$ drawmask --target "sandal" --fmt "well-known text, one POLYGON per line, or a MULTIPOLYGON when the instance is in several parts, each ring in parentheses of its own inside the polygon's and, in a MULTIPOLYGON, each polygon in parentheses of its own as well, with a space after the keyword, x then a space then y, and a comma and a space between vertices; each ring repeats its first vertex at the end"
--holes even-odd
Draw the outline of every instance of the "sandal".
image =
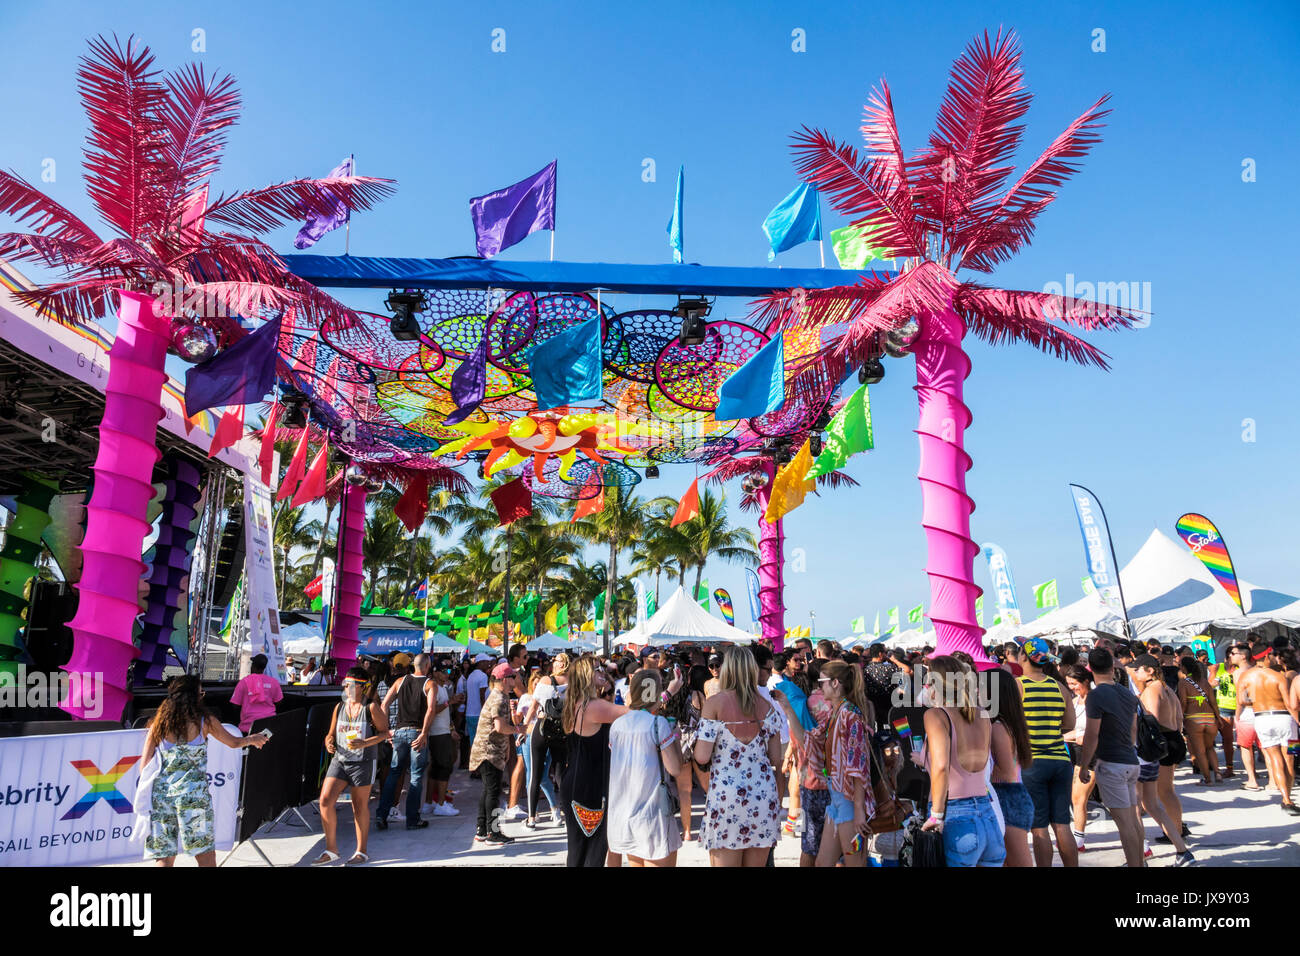
POLYGON ((1259 786, 1258 784, 1252 785, 1248 783, 1243 784, 1243 789, 1250 791, 1262 791, 1263 787, 1259 786))
POLYGON ((317 859, 312 862, 311 866, 318 866, 331 864, 340 859, 339 853, 326 849, 317 859))
POLYGON ((365 864, 369 862, 369 858, 366 853, 359 851, 355 855, 347 861, 345 865, 349 866, 365 864))

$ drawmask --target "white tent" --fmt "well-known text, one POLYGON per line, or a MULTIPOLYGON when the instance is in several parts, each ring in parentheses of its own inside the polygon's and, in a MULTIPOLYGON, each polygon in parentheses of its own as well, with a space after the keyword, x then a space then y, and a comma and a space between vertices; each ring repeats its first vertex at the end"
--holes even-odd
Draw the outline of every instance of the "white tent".
POLYGON ((533 639, 526 644, 526 650, 531 651, 541 651, 554 652, 570 650, 574 648, 574 643, 564 639, 553 633, 549 633, 533 639))
POLYGON ((935 645, 935 635, 933 631, 924 632, 919 629, 912 629, 901 633, 884 641, 884 645, 889 648, 918 649, 922 647, 935 645))
POLYGON ((425 647, 425 652, 438 654, 453 653, 460 655, 466 651, 466 646, 456 641, 444 633, 437 633, 426 638, 425 647))
POLYGON ((649 636, 645 643, 656 646, 661 646, 685 643, 720 643, 749 644, 754 642, 755 637, 709 614, 679 586, 675 592, 645 625, 645 634, 649 636))

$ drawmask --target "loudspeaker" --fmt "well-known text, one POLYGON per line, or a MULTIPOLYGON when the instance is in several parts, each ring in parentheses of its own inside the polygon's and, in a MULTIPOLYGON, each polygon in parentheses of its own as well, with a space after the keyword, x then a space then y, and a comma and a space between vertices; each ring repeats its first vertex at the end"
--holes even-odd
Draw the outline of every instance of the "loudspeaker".
POLYGON ((77 591, 65 582, 53 581, 36 581, 33 585, 30 605, 28 609, 24 641, 36 669, 49 672, 55 671, 70 660, 73 648, 73 634, 67 624, 76 614, 79 599, 77 591))

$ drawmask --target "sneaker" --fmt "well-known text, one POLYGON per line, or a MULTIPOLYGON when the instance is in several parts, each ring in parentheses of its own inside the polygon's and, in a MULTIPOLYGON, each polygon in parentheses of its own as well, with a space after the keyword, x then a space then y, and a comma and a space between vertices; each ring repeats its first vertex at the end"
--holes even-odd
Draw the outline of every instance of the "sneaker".
POLYGON ((506 822, 518 820, 526 817, 526 812, 518 806, 513 806, 505 810, 501 815, 501 819, 506 822))
POLYGON ((403 814, 396 806, 389 809, 387 820, 393 820, 400 819, 403 814))
POLYGON ((487 834, 480 832, 476 832, 475 837, 474 836, 475 842, 481 843, 487 841, 487 834))
POLYGON ((421 819, 412 823, 408 822, 406 825, 406 830, 416 830, 426 828, 429 826, 429 821, 421 819))
POLYGON ((508 836, 498 831, 494 831, 486 836, 483 840, 483 842, 494 845, 507 845, 515 842, 514 838, 508 836))
POLYGON ((566 821, 564 813, 560 812, 552 811, 552 823, 558 827, 565 827, 566 821))
POLYGON ((421 810, 421 815, 432 815, 441 804, 427 803, 422 805, 421 810))
POLYGON ((1149 844, 1149 843, 1144 842, 1144 850, 1143 855, 1144 859, 1149 858, 1153 856, 1153 851, 1149 844))
POLYGON ((432 813, 433 816, 454 816, 459 815, 460 811, 455 807, 444 804, 436 806, 432 813))
POLYGON ((1177 854, 1173 865, 1176 867, 1184 867, 1196 864, 1195 858, 1189 849, 1177 854))

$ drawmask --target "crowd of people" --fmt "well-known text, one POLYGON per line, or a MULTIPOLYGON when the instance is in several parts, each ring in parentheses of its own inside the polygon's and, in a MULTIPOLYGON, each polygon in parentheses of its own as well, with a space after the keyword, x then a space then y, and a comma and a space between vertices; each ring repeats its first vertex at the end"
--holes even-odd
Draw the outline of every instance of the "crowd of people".
MULTIPOLYGON (((953 866, 1076 866, 1087 848, 1089 818, 1106 812, 1116 825, 1127 865, 1141 867, 1152 854, 1147 820, 1156 827, 1154 842, 1171 844, 1176 867, 1196 863, 1173 774, 1189 757, 1197 786, 1220 787, 1242 772, 1245 788, 1259 791, 1263 772, 1287 814, 1300 814, 1292 800, 1300 691, 1296 651, 1286 640, 1231 645, 1225 661, 1212 663, 1204 650, 1099 637, 1091 647, 1060 646, 1042 637, 989 649, 998 666, 981 669, 965 654, 933 656, 932 649, 844 651, 836 642, 801 640, 777 655, 767 645, 657 649, 605 656, 533 653, 515 643, 504 658, 391 655, 349 669, 324 742, 330 759, 319 797, 326 844, 315 864, 339 861, 336 802, 348 790, 357 834, 349 864, 365 863, 373 791, 376 829, 404 820, 408 830, 427 829, 430 817, 459 815, 449 783, 457 766, 481 783, 474 841, 498 847, 515 842, 504 825, 564 827, 568 866, 674 866, 681 846, 696 840, 715 866, 771 866, 781 835, 799 838, 802 866, 939 865, 953 866), (703 796, 703 815, 693 809, 696 787, 703 796)), ((260 745, 257 736, 226 740, 188 697, 178 716, 160 709, 149 738, 176 762, 210 734, 230 745, 260 745)), ((243 729, 274 710, 279 688, 257 658, 236 691, 243 729)), ((192 787, 155 783, 152 855, 175 854, 173 792, 197 799, 192 787)))

